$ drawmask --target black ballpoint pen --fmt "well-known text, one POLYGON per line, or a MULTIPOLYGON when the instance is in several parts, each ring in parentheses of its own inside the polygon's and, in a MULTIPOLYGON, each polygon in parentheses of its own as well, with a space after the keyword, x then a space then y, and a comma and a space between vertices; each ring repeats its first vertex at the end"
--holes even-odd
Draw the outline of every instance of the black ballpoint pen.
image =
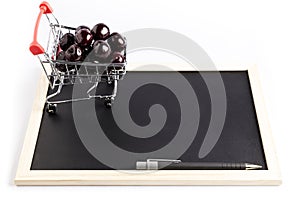
POLYGON ((166 170, 249 170, 260 169, 263 167, 262 166, 254 164, 246 163, 237 163, 215 162, 181 162, 181 160, 161 159, 148 159, 145 161, 137 161, 136 164, 136 169, 139 170, 157 170, 161 169, 166 170))

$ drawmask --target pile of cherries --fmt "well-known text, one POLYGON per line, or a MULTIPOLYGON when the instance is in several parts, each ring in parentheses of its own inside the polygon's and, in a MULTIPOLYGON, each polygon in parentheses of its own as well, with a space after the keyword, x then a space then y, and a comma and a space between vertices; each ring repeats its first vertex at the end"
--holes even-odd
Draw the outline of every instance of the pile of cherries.
MULTIPOLYGON (((63 60, 73 62, 84 61, 98 63, 124 63, 126 58, 125 59, 124 53, 127 45, 126 40, 122 35, 116 32, 110 33, 109 27, 103 23, 96 24, 91 30, 89 27, 83 25, 76 28, 75 35, 71 33, 66 33, 60 38, 57 55, 57 60, 63 60)), ((62 71, 66 71, 65 65, 57 65, 58 70, 62 71)))

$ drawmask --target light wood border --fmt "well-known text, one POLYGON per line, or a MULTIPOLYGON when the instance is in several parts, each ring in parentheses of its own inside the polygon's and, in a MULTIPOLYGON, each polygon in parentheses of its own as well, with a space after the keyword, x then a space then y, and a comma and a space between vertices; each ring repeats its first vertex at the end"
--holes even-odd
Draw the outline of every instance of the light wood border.
MULTIPOLYGON (((221 69, 221 71, 242 71, 247 70, 249 77, 257 116, 268 169, 268 170, 203 170, 162 170, 150 173, 127 173, 114 170, 30 170, 30 168, 39 131, 48 84, 46 76, 42 74, 38 87, 24 142, 15 179, 15 185, 277 185, 281 184, 281 178, 270 128, 263 100, 262 92, 260 86, 257 69, 256 67, 246 68, 231 68, 221 69)), ((176 69, 185 71, 193 69, 181 68, 176 69)))

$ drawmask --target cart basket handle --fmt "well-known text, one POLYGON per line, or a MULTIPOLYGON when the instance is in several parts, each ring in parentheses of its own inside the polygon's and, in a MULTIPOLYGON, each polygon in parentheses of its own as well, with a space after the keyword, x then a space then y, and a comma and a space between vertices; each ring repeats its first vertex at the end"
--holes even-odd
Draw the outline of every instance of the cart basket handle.
POLYGON ((51 7, 48 2, 44 1, 40 4, 39 9, 40 7, 40 11, 36 21, 34 32, 32 44, 31 42, 29 49, 33 55, 36 55, 41 54, 45 52, 44 48, 37 42, 37 35, 40 22, 40 20, 43 14, 47 14, 52 13, 53 9, 51 7))

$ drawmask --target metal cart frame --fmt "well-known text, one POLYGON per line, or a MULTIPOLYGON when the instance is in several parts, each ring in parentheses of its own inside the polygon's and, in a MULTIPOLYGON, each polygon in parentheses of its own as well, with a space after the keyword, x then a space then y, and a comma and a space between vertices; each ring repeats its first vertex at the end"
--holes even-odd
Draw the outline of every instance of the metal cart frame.
POLYGON ((63 60, 57 60, 59 41, 62 36, 65 32, 74 32, 76 28, 60 25, 57 19, 53 14, 53 10, 47 2, 42 2, 39 7, 40 11, 35 26, 33 41, 30 45, 30 50, 32 54, 37 56, 47 77, 51 89, 56 91, 48 95, 46 99, 46 111, 49 113, 56 113, 57 104, 80 101, 96 98, 104 99, 104 103, 106 107, 111 107, 114 99, 117 93, 118 81, 123 79, 123 78, 126 73, 126 49, 122 52, 125 59, 125 63, 103 63, 87 61, 70 62, 63 60), (75 84, 91 84, 91 87, 86 92, 86 96, 78 98, 74 98, 57 100, 52 99, 61 93, 63 86, 68 85, 73 85, 75 84), (45 15, 49 23, 50 29, 47 45, 45 50, 37 41, 37 36, 40 20, 43 15, 45 15), (99 82, 104 82, 108 84, 113 84, 113 89, 112 94, 95 94, 99 82), (62 66, 65 70, 59 70, 62 66))

